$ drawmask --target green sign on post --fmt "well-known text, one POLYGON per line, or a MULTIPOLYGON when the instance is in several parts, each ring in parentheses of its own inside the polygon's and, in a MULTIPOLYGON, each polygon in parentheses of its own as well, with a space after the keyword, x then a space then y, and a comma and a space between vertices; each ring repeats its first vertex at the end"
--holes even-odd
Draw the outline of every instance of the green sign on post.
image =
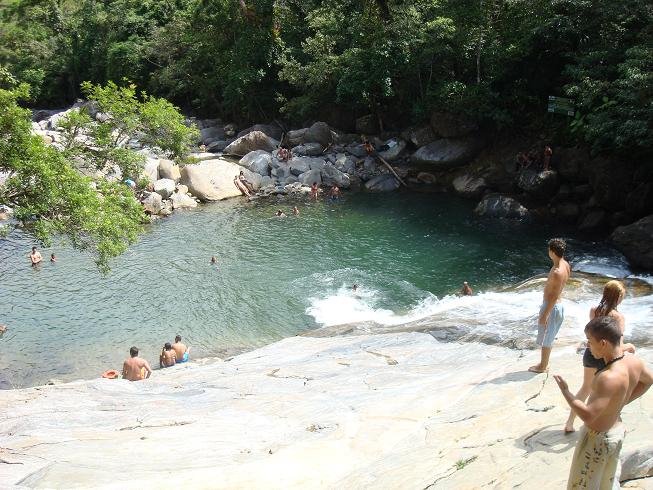
POLYGON ((575 112, 574 102, 570 99, 566 98, 553 96, 548 96, 548 112, 553 113, 557 113, 564 114, 570 116, 574 116, 575 112))

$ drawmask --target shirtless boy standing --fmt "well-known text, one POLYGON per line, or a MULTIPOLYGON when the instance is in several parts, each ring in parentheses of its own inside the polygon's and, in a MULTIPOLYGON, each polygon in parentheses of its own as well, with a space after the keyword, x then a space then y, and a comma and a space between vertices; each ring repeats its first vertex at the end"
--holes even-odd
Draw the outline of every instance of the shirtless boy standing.
POLYGON ((30 255, 30 258, 32 266, 36 266, 38 264, 42 261, 42 257, 40 253, 37 249, 38 248, 34 246, 30 255))
POLYGON ((122 373, 123 378, 132 381, 137 381, 150 377, 152 371, 148 362, 144 359, 138 357, 139 349, 136 347, 130 347, 130 358, 124 361, 122 373), (145 375, 143 374, 143 370, 145 370, 145 375))
POLYGON ((564 318, 564 310, 562 305, 557 303, 571 273, 570 265, 564 258, 566 244, 564 240, 557 238, 548 241, 548 254, 553 263, 552 267, 548 275, 543 294, 543 303, 540 309, 538 321, 538 329, 537 344, 541 346, 541 359, 540 363, 529 368, 530 372, 542 373, 547 371, 553 342, 559 330, 564 318))
POLYGON ((573 457, 567 489, 605 489, 620 488, 619 479, 620 471, 619 456, 626 430, 620 420, 620 412, 625 405, 643 395, 653 383, 653 374, 642 360, 630 354, 624 354, 621 338, 621 330, 616 320, 608 315, 592 319, 584 328, 590 350, 594 357, 604 359, 606 366, 597 371, 592 383, 591 393, 586 404, 569 391, 567 384, 559 374, 554 377, 564 397, 572 409, 585 423, 581 431, 573 457))

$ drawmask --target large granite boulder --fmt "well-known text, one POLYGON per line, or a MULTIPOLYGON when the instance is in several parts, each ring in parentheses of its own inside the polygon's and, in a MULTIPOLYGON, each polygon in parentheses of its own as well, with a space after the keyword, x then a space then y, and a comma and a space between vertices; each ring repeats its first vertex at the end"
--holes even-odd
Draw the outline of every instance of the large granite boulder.
POLYGON ((402 139, 391 139, 386 142, 380 148, 378 155, 387 161, 390 162, 397 160, 405 149, 406 147, 406 142, 402 139))
POLYGON ((154 191, 162 197, 162 199, 168 199, 171 194, 175 191, 176 185, 175 181, 171 179, 164 178, 157 180, 154 184, 154 191))
POLYGON ((533 197, 541 199, 549 199, 555 195, 559 188, 558 173, 552 170, 542 171, 537 171, 530 169, 525 169, 519 174, 517 183, 518 187, 533 197))
POLYGON ((648 446, 624 453, 620 457, 622 464, 620 479, 622 481, 627 481, 646 478, 653 477, 653 445, 648 445, 648 446))
POLYGON ((302 157, 293 157, 288 163, 290 167, 292 175, 298 176, 310 170, 311 166, 310 165, 312 158, 302 157))
POLYGON ((271 173, 270 175, 280 181, 284 181, 292 175, 291 169, 289 164, 284 162, 278 166, 271 169, 271 173))
POLYGON ((522 219, 528 217, 529 213, 527 209, 514 199, 507 196, 496 194, 488 194, 478 204, 474 211, 477 215, 495 218, 522 219))
POLYGON ((342 188, 350 188, 350 176, 340 171, 335 167, 331 165, 327 165, 321 170, 322 181, 324 185, 331 186, 336 185, 342 188))
POLYGON ((156 158, 152 157, 148 157, 145 162, 141 173, 143 177, 152 183, 160 179, 159 172, 159 168, 160 160, 156 158))
POLYGON ((478 138, 470 137, 469 138, 451 139, 439 139, 417 150, 412 157, 413 162, 419 164, 425 164, 433 167, 436 169, 445 169, 457 167, 467 163, 479 152, 484 143, 478 138))
POLYGON ((627 195, 625 205, 626 211, 637 218, 653 213, 653 182, 641 182, 627 195))
POLYGON ((207 152, 214 153, 218 153, 224 151, 224 149, 228 146, 228 142, 224 140, 215 140, 217 141, 213 141, 207 145, 206 150, 207 152))
POLYGON ((368 180, 365 184, 365 188, 370 191, 377 192, 388 192, 393 191, 399 188, 400 184, 398 180, 394 176, 390 174, 383 174, 372 178, 368 180))
POLYGON ((217 159, 203 161, 197 164, 188 165, 184 166, 181 170, 182 177, 181 182, 188 187, 190 193, 202 201, 216 201, 232 197, 236 197, 241 195, 240 190, 235 186, 233 181, 234 177, 239 174, 241 167, 238 165, 223 159, 217 159))
POLYGON ((353 157, 363 158, 367 156, 367 152, 364 147, 362 143, 354 143, 350 144, 345 147, 345 151, 351 155, 355 156, 353 157))
POLYGON ((598 207, 591 207, 585 210, 579 221, 578 229, 587 232, 596 232, 603 231, 608 225, 608 221, 609 217, 607 211, 598 207))
POLYGON ((162 199, 160 195, 156 192, 152 192, 144 198, 141 202, 146 213, 153 215, 158 215, 161 211, 163 207, 162 203, 162 199))
POLYGON ((298 176, 298 181, 302 184, 310 186, 314 183, 321 185, 322 183, 321 170, 310 170, 305 172, 298 176))
POLYGON ((263 150, 269 152, 275 150, 279 143, 277 140, 271 138, 262 132, 260 131, 253 131, 243 136, 238 138, 225 148, 224 153, 232 155, 243 156, 255 150, 263 150))
POLYGON ((653 269, 653 214, 637 221, 629 225, 616 228, 612 234, 611 239, 614 244, 630 261, 634 265, 648 269, 653 269))
POLYGON ((302 141, 304 144, 309 143, 318 143, 324 148, 330 145, 333 141, 333 135, 329 126, 324 122, 316 122, 309 128, 305 132, 303 136, 302 141))
POLYGON ((256 124, 242 131, 237 134, 237 138, 244 136, 254 131, 259 131, 276 140, 280 140, 282 136, 283 131, 278 125, 274 124, 256 124))
POLYGON ((610 159, 600 157, 591 160, 585 169, 585 173, 589 176, 589 181, 594 191, 594 197, 598 205, 610 211, 619 211, 625 209, 626 202, 626 198, 632 189, 632 184, 634 169, 632 163, 624 161, 617 161, 610 159))
POLYGON ((409 128, 402 133, 402 137, 406 140, 411 142, 415 147, 419 148, 429 144, 436 140, 437 138, 433 130, 430 125, 425 125, 421 126, 417 126, 409 128))
POLYGON ((159 176, 162 179, 172 179, 175 183, 180 181, 181 176, 180 167, 172 161, 165 159, 161 159, 158 166, 159 176))
POLYGON ((272 160, 272 156, 269 152, 262 150, 255 150, 247 154, 239 160, 239 164, 252 172, 254 172, 262 176, 266 176, 270 174, 270 169, 272 160))
POLYGON ((452 183, 455 192, 459 195, 466 198, 475 199, 480 198, 488 187, 484 178, 465 173, 455 178, 452 183))
POLYGON ((354 174, 356 169, 356 160, 352 157, 343 153, 337 153, 334 164, 336 168, 342 172, 349 174, 354 174))
POLYGON ((207 145, 214 141, 221 140, 225 140, 225 133, 222 127, 208 127, 200 130, 200 139, 203 144, 207 145))
POLYGON ((304 140, 304 136, 308 128, 300 128, 302 129, 292 130, 288 131, 283 140, 283 144, 293 147, 302 144, 303 140, 304 140))
POLYGON ((191 197, 185 193, 175 192, 170 196, 170 200, 172 203, 172 209, 182 209, 187 208, 185 209, 194 208, 198 206, 197 202, 191 197))
POLYGON ((306 143, 296 146, 292 148, 292 154, 299 156, 320 156, 323 152, 323 148, 321 144, 316 142, 312 142, 310 143, 306 143))
POLYGON ((436 111, 432 113, 430 121, 431 127, 436 136, 442 138, 456 138, 468 135, 478 130, 478 124, 474 121, 462 115, 456 115, 446 112, 436 111))

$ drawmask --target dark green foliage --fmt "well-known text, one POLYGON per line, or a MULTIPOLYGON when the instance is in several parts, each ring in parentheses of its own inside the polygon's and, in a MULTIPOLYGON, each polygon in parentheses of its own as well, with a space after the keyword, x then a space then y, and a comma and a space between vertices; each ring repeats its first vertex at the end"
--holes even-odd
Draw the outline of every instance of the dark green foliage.
POLYGON ((559 115, 549 119, 551 127, 571 126, 575 136, 588 142, 597 151, 650 154, 652 121, 651 96, 653 6, 644 0, 472 0, 178 0, 169 2, 125 0, 18 0, 5 10, 0 29, 0 64, 6 64, 19 80, 33 84, 33 96, 39 104, 63 104, 80 95, 77 87, 85 80, 100 84, 125 78, 198 114, 260 121, 272 119, 279 113, 298 122, 317 117, 333 103, 359 114, 374 113, 392 126, 427 120, 433 109, 463 113, 490 129, 520 128, 543 119, 549 94, 574 98, 580 114, 573 121, 559 115))
POLYGON ((0 203, 12 204, 17 219, 43 243, 48 243, 54 235, 65 235, 76 248, 94 250, 99 268, 106 271, 108 259, 122 253, 130 243, 134 242, 141 231, 145 218, 141 207, 127 186, 103 181, 94 182, 77 171, 66 158, 64 153, 44 144, 40 137, 31 134, 30 112, 18 106, 17 101, 28 96, 27 85, 21 85, 12 89, 0 89, 0 172, 8 172, 9 178, 0 188, 0 203))

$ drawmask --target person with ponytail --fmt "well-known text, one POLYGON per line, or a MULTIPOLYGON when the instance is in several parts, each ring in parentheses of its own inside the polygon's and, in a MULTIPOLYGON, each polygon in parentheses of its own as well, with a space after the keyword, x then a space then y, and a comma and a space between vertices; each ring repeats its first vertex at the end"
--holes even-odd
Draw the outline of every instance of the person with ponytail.
MULTIPOLYGON (((634 354, 635 350, 633 344, 623 344, 623 335, 625 327, 625 316, 617 310, 618 305, 623 301, 626 291, 624 286, 620 281, 612 280, 605 284, 602 297, 598 305, 590 309, 590 320, 600 317, 607 316, 611 317, 616 321, 622 335, 621 342, 623 350, 634 354)), ((583 357, 583 364, 584 368, 583 383, 575 397, 585 401, 591 390, 592 380, 596 372, 604 368, 605 364, 604 360, 595 358, 591 353, 589 348, 586 348, 583 357)), ((575 431, 573 424, 576 416, 571 410, 564 428, 564 433, 570 433, 575 431)))

